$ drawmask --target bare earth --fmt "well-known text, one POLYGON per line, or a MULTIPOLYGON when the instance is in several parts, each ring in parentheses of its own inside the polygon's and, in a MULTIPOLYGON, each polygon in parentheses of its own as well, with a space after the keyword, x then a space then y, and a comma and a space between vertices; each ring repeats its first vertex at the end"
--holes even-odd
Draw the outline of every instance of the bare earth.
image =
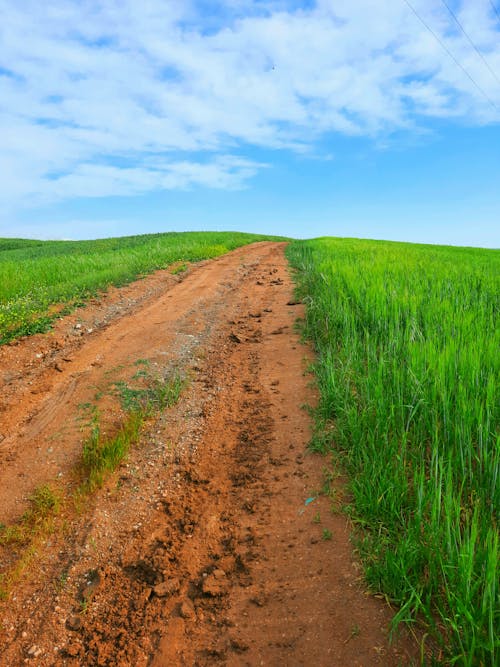
MULTIPOLYGON (((261 243, 239 249, 214 261, 199 263, 179 278, 164 270, 106 295, 58 322, 53 332, 0 348, 0 522, 11 523, 21 516, 35 487, 50 482, 69 498, 78 485, 82 444, 89 431, 92 406, 98 407, 104 427, 112 434, 125 417, 115 392, 121 381, 133 386, 147 372, 160 378, 177 371, 189 380, 177 405, 152 418, 124 463, 80 508, 63 509, 53 532, 42 539, 0 607, 0 665, 124 665, 161 667, 187 665, 343 667, 410 665, 418 652, 412 640, 403 637, 390 647, 387 632, 392 613, 383 600, 367 595, 349 541, 350 529, 343 514, 332 512, 332 498, 320 493, 328 461, 306 451, 311 425, 305 405, 314 405, 315 394, 307 368, 310 351, 301 343, 293 325, 304 309, 293 301, 293 285, 284 255, 284 244, 261 243)), ((12 545, 0 547, 0 572, 14 569, 21 554, 12 545)))

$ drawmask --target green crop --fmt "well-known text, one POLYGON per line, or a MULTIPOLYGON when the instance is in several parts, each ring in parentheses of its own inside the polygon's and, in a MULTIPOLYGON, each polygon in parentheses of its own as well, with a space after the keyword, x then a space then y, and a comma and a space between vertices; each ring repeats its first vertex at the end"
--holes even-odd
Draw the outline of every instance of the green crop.
POLYGON ((356 522, 363 527, 358 544, 365 561, 368 583, 400 606, 395 622, 423 619, 444 648, 452 665, 499 665, 498 513, 500 508, 499 475, 500 466, 498 389, 500 369, 500 330, 498 323, 500 288, 500 251, 327 238, 290 244, 288 255, 297 272, 299 294, 308 305, 304 331, 313 342, 318 354, 316 369, 322 399, 318 411, 318 431, 312 444, 320 449, 340 452, 350 477, 356 522))

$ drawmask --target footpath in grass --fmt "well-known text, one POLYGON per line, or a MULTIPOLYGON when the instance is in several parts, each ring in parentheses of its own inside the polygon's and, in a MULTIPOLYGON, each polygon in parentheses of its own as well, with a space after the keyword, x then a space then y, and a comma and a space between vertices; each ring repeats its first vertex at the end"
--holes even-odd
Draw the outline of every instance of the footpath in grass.
POLYGON ((258 241, 285 239, 269 236, 231 232, 193 232, 177 233, 171 233, 115 238, 90 241, 41 241, 17 239, 0 239, 0 345, 19 336, 47 330, 54 317, 80 304, 93 295, 111 285, 123 285, 142 275, 165 268, 177 262, 193 262, 216 257, 243 245, 258 241))
POLYGON ((318 356, 316 370, 322 400, 317 412, 318 429, 312 445, 341 459, 349 475, 353 501, 351 512, 360 529, 357 544, 365 562, 367 579, 372 589, 383 593, 400 606, 396 621, 421 621, 440 646, 437 663, 488 666, 499 665, 498 513, 500 508, 499 475, 500 462, 499 421, 500 330, 498 320, 500 289, 500 251, 327 238, 290 244, 287 255, 297 272, 298 290, 307 305, 305 333, 314 343, 318 356))

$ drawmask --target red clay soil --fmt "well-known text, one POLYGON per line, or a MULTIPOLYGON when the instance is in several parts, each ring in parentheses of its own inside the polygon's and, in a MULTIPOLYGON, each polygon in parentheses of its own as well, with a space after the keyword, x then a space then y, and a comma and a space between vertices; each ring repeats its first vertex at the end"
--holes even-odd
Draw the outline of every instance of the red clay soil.
POLYGON ((0 569, 10 582, 7 599, 0 603, 0 665, 121 665, 163 667, 182 665, 356 666, 417 664, 417 647, 406 637, 389 646, 387 629, 393 614, 384 601, 367 594, 349 540, 350 527, 332 497, 321 492, 327 460, 306 451, 312 422, 305 406, 314 404, 315 394, 307 368, 312 353, 300 342, 294 326, 304 307, 293 302, 293 285, 284 255, 284 243, 258 243, 194 266, 180 277, 163 271, 107 295, 57 322, 53 332, 28 338, 0 349, 0 522, 10 525, 22 515, 35 488, 50 482, 64 498, 72 498, 81 478, 81 451, 96 407, 104 430, 114 432, 126 417, 119 399, 120 387, 140 387, 145 377, 166 378, 175 373, 187 378, 179 403, 148 419, 138 443, 102 487, 76 504, 65 503, 50 532, 43 533, 27 556, 21 544, 0 546, 0 569))

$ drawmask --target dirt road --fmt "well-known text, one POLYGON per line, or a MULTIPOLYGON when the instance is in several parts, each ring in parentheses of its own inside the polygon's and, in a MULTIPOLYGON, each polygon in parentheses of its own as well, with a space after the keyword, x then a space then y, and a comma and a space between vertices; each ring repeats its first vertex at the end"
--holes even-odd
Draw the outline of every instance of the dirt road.
POLYGON ((104 431, 114 432, 124 419, 123 397, 147 377, 183 376, 187 382, 178 403, 149 419, 135 448, 102 487, 77 506, 64 506, 53 527, 26 555, 20 546, 5 545, 0 548, 0 567, 5 573, 18 570, 7 599, 0 603, 0 664, 11 667, 18 665, 125 665, 162 667, 181 665, 358 666, 411 664, 415 649, 407 639, 389 647, 386 630, 392 614, 385 603, 366 594, 349 542, 349 528, 342 514, 332 512, 332 498, 321 493, 327 461, 305 450, 310 434, 310 416, 303 407, 316 401, 307 367, 311 354, 300 342, 293 324, 304 312, 293 300, 293 288, 284 254, 284 244, 259 243, 195 266, 179 277, 165 270, 105 296, 57 323, 54 332, 0 348, 0 522, 11 523, 21 516, 35 487, 50 482, 65 497, 75 497, 83 442, 97 413, 104 431))

